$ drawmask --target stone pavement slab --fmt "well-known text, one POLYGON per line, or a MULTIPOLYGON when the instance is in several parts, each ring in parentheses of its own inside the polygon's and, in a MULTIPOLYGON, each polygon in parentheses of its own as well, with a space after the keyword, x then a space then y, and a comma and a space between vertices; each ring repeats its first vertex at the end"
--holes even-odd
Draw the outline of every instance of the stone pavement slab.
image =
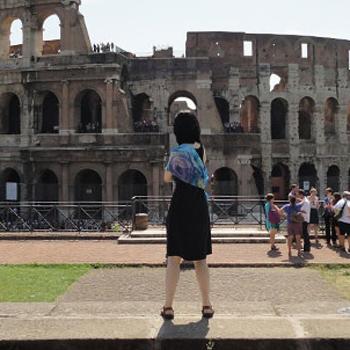
MULTIPOLYGON (((165 245, 119 245, 114 241, 0 241, 0 264, 59 264, 94 263, 138 266, 143 265, 160 266, 164 264, 165 258, 165 245)), ((269 246, 264 244, 222 244, 213 245, 213 254, 207 258, 211 266, 285 266, 309 264, 350 264, 350 254, 341 253, 324 245, 317 248, 313 247, 312 251, 303 258, 294 257, 288 260, 286 245, 280 245, 281 252, 268 252, 269 246)))

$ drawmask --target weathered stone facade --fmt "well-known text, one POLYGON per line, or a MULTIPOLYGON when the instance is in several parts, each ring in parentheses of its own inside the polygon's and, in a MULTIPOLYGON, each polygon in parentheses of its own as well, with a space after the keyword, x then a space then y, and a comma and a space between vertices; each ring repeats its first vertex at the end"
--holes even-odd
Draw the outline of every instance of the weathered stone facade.
POLYGON ((0 0, 0 200, 5 200, 14 195, 17 200, 104 201, 127 200, 132 194, 157 195, 169 193, 161 181, 166 154, 174 140, 172 133, 174 102, 181 105, 181 98, 191 99, 196 106, 208 155, 208 166, 213 178, 213 189, 217 194, 256 195, 272 189, 283 198, 291 181, 324 189, 327 184, 341 190, 349 187, 350 169, 350 76, 349 63, 350 41, 311 37, 212 32, 188 33, 185 58, 173 58, 171 50, 154 51, 153 57, 136 57, 125 52, 93 52, 83 17, 79 11, 80 0, 0 0), (53 13, 61 20, 61 41, 59 45, 45 44, 42 39, 42 23, 53 13), (11 23, 18 18, 23 22, 23 44, 20 57, 10 58, 9 34, 11 23), (270 79, 273 74, 280 76, 280 83, 271 88, 270 79), (8 183, 19 183, 15 196, 8 183), (59 52, 51 54, 55 47, 60 47, 59 52), (50 47, 50 54, 43 48, 50 47))

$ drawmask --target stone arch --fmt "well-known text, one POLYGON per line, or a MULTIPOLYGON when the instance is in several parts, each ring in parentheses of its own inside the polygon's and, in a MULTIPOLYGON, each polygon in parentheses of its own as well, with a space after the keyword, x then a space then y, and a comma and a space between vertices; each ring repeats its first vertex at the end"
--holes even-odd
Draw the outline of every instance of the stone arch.
POLYGON ((169 113, 168 117, 169 125, 173 125, 177 113, 182 110, 187 109, 185 110, 190 110, 194 113, 197 113, 198 105, 197 100, 193 94, 191 92, 183 90, 178 90, 169 97, 168 104, 168 113, 169 113))
POLYGON ((214 173, 212 177, 212 191, 214 196, 237 196, 239 192, 238 189, 238 177, 235 171, 230 168, 226 167, 218 168, 214 173))
POLYGON ((325 122, 324 129, 326 138, 327 137, 331 137, 336 135, 336 120, 339 109, 339 105, 338 100, 333 97, 331 97, 326 100, 324 112, 325 116, 325 122))
POLYGON ((277 98, 272 101, 271 106, 271 139, 286 139, 287 133, 287 125, 288 107, 288 103, 285 99, 281 98, 277 98))
POLYGON ((56 94, 51 91, 45 91, 38 93, 36 98, 35 115, 35 129, 37 133, 47 134, 53 134, 59 132, 59 124, 60 104, 56 94))
POLYGON ((23 54, 23 24, 22 19, 18 18, 14 20, 13 20, 10 27, 10 36, 9 43, 10 41, 9 53, 9 57, 12 58, 21 58, 23 54))
POLYGON ((153 108, 153 101, 150 96, 145 93, 141 93, 132 97, 132 114, 134 127, 134 131, 139 132, 159 132, 159 126, 157 121, 154 115, 153 108))
POLYGON ((53 170, 45 169, 40 175, 35 185, 35 200, 39 202, 59 202, 59 183, 58 178, 53 170))
POLYGON ((102 133, 102 100, 99 94, 95 90, 87 89, 80 92, 77 96, 75 100, 75 108, 76 116, 78 116, 77 129, 78 133, 102 133))
POLYGON ((75 202, 102 202, 102 187, 103 183, 101 177, 96 171, 89 169, 82 170, 76 175, 74 183, 75 193, 75 202))
POLYGON ((10 92, 1 95, 0 102, 0 134, 21 134, 21 103, 19 97, 14 93, 10 92))
POLYGON ((11 201, 20 201, 21 195, 21 180, 20 176, 16 170, 12 168, 6 168, 0 175, 0 202, 11 201))
POLYGON ((226 131, 229 126, 230 120, 230 108, 229 103, 224 97, 220 96, 214 96, 214 98, 217 110, 219 114, 223 125, 226 131))
POLYGON ((45 16, 42 20, 41 28, 42 48, 42 55, 59 54, 61 51, 61 42, 62 32, 61 34, 62 21, 59 14, 54 12, 45 16))
POLYGON ((271 192, 274 193, 276 199, 280 200, 285 199, 288 197, 289 190, 290 184, 290 171, 288 166, 283 163, 279 163, 275 165, 274 166, 271 173, 271 192))
POLYGON ((23 11, 12 11, 0 19, 0 59, 17 58, 22 56, 23 52, 23 22, 24 24, 23 11), (22 39, 15 42, 12 41, 12 34, 16 35, 17 40, 19 36, 22 39), (20 25, 22 34, 18 31, 20 25), (16 27, 16 33, 13 32, 16 27), (16 24, 19 24, 19 21, 21 24, 17 26, 16 24))
POLYGON ((262 169, 252 165, 253 173, 253 177, 256 187, 257 192, 259 196, 263 196, 265 192, 264 185, 264 175, 262 169))
POLYGON ((299 139, 304 140, 308 140, 312 139, 313 136, 314 117, 315 104, 314 100, 310 97, 305 97, 300 100, 299 107, 298 117, 299 125, 298 124, 299 132, 299 139))
POLYGON ((327 173, 327 187, 331 187, 333 190, 333 191, 338 192, 340 191, 340 170, 338 166, 334 165, 333 165, 329 167, 327 173))
POLYGON ((318 189, 318 181, 319 181, 316 168, 315 168, 314 164, 306 162, 300 165, 298 176, 299 178, 299 187, 303 189, 308 191, 309 190, 313 187, 318 189))
POLYGON ((121 202, 126 202, 131 201, 132 198, 136 196, 147 196, 148 190, 148 185, 146 176, 140 171, 132 169, 130 169, 121 174, 118 180, 118 200, 121 202))
POLYGON ((250 95, 250 96, 245 97, 245 98, 242 102, 240 115, 241 125, 243 132, 248 133, 258 133, 259 131, 259 119, 260 103, 258 98, 250 95))

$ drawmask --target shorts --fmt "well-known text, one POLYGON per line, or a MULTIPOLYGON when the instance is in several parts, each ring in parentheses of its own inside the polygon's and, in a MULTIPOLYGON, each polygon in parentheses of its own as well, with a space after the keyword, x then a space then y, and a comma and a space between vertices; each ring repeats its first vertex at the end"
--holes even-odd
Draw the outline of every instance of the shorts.
POLYGON ((301 235, 302 235, 303 230, 302 227, 302 223, 288 223, 287 230, 288 236, 301 235))
POLYGON ((347 235, 350 237, 350 225, 349 223, 345 223, 340 221, 338 222, 340 231, 340 235, 344 236, 347 235))

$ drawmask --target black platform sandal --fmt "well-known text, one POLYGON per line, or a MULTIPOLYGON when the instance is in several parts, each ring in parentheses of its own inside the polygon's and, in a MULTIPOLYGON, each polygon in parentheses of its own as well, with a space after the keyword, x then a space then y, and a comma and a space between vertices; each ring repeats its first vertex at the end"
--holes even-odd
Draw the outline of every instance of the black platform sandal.
POLYGON ((213 306, 203 306, 202 311, 202 316, 205 318, 209 319, 213 317, 215 312, 212 307, 213 306))
POLYGON ((172 307, 163 307, 160 314, 163 318, 165 320, 173 320, 174 318, 174 311, 172 307))

